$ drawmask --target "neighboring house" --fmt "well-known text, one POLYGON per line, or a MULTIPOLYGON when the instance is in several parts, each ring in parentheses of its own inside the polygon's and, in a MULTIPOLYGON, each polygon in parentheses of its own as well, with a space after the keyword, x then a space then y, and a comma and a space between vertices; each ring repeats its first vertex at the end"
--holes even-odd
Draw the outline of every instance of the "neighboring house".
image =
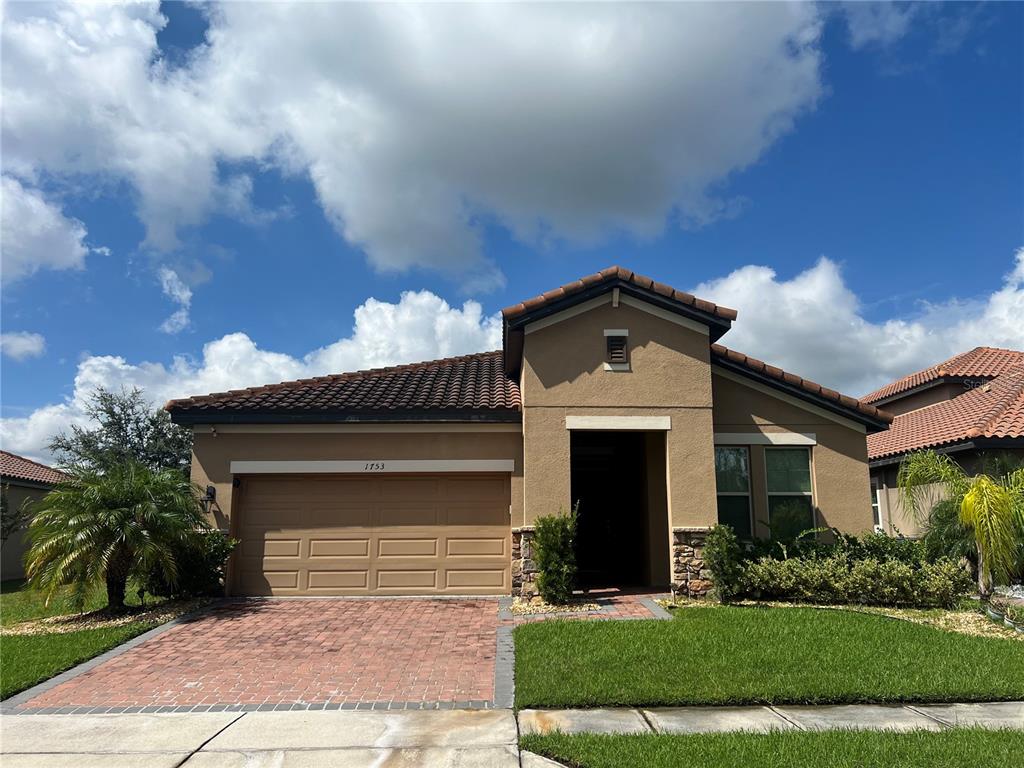
MULTIPOLYGON (((9 508, 18 509, 41 499, 57 484, 67 479, 67 475, 47 466, 6 451, 0 451, 0 478, 9 508)), ((0 576, 3 580, 24 578, 24 557, 27 547, 26 530, 21 530, 13 534, 3 545, 0 555, 0 576)))
POLYGON ((530 543, 535 519, 581 504, 577 551, 582 581, 588 585, 670 585, 699 594, 709 588, 700 553, 707 529, 721 519, 746 536, 826 525, 856 533, 871 530, 865 435, 887 427, 892 417, 878 409, 718 345, 737 313, 615 266, 504 310, 503 350, 390 368, 335 375, 172 401, 165 406, 176 423, 194 427, 193 480, 208 489, 215 522, 242 541, 232 563, 229 589, 242 595, 429 594, 506 594, 532 591, 535 569, 530 543))
POLYGON ((981 471, 981 456, 1006 453, 1024 458, 1024 351, 979 347, 924 370, 911 374, 861 398, 896 415, 889 430, 870 435, 868 439, 873 513, 876 527, 889 533, 913 537, 920 534, 920 527, 899 500, 897 477, 900 462, 909 452, 931 449, 947 454, 969 472, 981 471))

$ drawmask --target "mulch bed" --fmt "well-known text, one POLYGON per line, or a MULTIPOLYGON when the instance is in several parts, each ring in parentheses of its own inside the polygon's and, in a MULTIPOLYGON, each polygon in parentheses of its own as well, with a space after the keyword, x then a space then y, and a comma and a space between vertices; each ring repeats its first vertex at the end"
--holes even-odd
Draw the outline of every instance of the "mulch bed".
POLYGON ((148 607, 131 607, 123 611, 114 612, 106 608, 86 613, 71 614, 35 619, 18 623, 12 626, 0 628, 0 636, 26 636, 70 633, 79 631, 123 626, 139 622, 150 622, 154 624, 162 624, 211 602, 210 598, 195 598, 197 599, 167 601, 148 607))

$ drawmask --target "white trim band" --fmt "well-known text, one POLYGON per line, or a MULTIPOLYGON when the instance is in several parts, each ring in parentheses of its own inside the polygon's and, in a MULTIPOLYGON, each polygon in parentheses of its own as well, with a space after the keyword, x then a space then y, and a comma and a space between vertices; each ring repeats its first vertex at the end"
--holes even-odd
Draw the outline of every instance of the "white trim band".
POLYGON ((300 461, 287 460, 273 461, 230 461, 230 471, 234 474, 269 474, 364 473, 368 474, 391 473, 454 473, 477 472, 514 472, 515 460, 407 460, 367 459, 363 460, 322 460, 300 461))
POLYGON ((666 431, 671 430, 671 416, 565 416, 566 430, 613 431, 617 430, 628 431, 666 431))
POLYGON ((765 445, 788 446, 812 446, 817 444, 815 433, 771 432, 743 433, 715 433, 714 435, 714 445, 765 445))
POLYGON ((628 329, 604 329, 603 333, 605 337, 628 337, 629 333, 628 329))

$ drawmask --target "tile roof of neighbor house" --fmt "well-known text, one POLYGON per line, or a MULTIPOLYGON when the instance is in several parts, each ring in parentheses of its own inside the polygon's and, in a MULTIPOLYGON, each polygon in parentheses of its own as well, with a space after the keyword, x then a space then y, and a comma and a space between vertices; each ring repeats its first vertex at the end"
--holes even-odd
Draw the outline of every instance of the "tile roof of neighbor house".
POLYGON ((5 451, 0 451, 0 476, 4 481, 13 480, 19 480, 48 485, 54 485, 69 479, 66 474, 50 467, 15 454, 5 451))
POLYGON ((617 279, 654 293, 676 303, 690 307, 730 322, 737 318, 737 311, 696 297, 689 293, 678 290, 619 266, 613 266, 564 285, 535 297, 503 309, 502 314, 507 321, 606 282, 617 279))
POLYGON ((801 390, 822 400, 829 401, 846 409, 857 412, 885 424, 893 422, 893 415, 872 405, 843 394, 739 352, 727 348, 719 344, 711 344, 712 361, 731 363, 736 364, 750 371, 801 390))
POLYGON ((869 403, 886 399, 939 379, 950 377, 963 378, 994 378, 1013 366, 1024 361, 1024 352, 1015 350, 987 347, 977 347, 923 370, 916 372, 890 383, 862 397, 860 401, 869 403))
POLYGON ((896 416, 889 430, 868 436, 869 461, 901 455, 910 451, 943 446, 983 438, 1024 438, 1024 362, 1007 369, 1000 375, 986 383, 954 398, 896 416))
POLYGON ((431 361, 320 377, 168 401, 165 408, 176 415, 187 414, 189 419, 213 417, 219 419, 232 413, 254 413, 306 415, 347 413, 387 417, 418 412, 442 418, 447 414, 471 411, 500 417, 518 413, 520 406, 520 392, 517 384, 505 376, 501 350, 431 361))

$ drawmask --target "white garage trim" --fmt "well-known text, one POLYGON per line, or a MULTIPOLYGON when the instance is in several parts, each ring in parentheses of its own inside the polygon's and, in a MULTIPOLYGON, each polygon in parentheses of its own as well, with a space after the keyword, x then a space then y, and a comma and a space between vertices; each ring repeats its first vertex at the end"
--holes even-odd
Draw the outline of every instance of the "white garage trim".
POLYGON ((816 434, 812 433, 777 432, 737 433, 716 433, 714 435, 714 444, 719 445, 784 445, 811 446, 816 445, 816 434))
POLYGON ((589 430, 610 431, 614 430, 633 431, 667 431, 671 429, 671 416, 566 416, 565 421, 567 430, 589 430))
POLYGON ((229 464, 232 474, 301 474, 324 473, 419 473, 514 472, 514 460, 411 460, 366 459, 362 460, 327 460, 233 461, 229 464))

